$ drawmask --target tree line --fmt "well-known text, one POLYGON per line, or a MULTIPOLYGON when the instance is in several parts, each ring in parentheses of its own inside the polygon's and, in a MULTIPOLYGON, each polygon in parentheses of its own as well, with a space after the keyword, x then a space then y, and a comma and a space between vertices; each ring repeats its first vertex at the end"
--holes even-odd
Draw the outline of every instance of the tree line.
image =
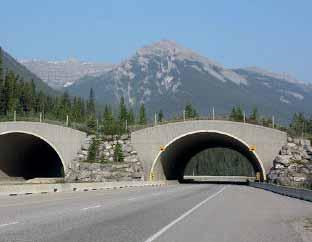
POLYGON ((291 135, 299 137, 299 136, 303 137, 307 137, 306 136, 312 140, 312 118, 311 116, 309 117, 305 115, 302 113, 295 113, 289 126, 288 130, 291 135))

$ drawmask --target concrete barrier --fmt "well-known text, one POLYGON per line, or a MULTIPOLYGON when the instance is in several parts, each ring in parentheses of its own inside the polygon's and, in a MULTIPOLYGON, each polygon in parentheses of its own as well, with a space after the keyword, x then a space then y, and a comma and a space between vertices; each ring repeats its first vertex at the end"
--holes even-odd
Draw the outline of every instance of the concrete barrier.
POLYGON ((163 186, 168 184, 168 182, 162 181, 149 182, 141 181, 132 181, 128 182, 112 182, 90 183, 69 183, 47 184, 30 184, 8 185, 0 185, 0 195, 16 195, 42 193, 65 192, 80 191, 84 191, 106 189, 117 189, 131 187, 155 186, 163 186))
POLYGON ((249 181, 249 186, 262 189, 269 191, 286 196, 308 201, 312 202, 312 190, 296 188, 283 186, 266 183, 250 182, 249 181))

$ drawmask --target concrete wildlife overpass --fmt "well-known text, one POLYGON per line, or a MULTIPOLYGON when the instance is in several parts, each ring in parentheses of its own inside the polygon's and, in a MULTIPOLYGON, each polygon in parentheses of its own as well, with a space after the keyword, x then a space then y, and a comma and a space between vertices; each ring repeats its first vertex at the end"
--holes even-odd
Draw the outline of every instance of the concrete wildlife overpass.
POLYGON ((131 141, 143 164, 145 172, 145 176, 157 180, 162 179, 175 180, 183 178, 184 169, 191 158, 198 153, 206 149, 217 147, 229 148, 237 151, 247 158, 251 163, 255 171, 260 173, 262 181, 266 179, 266 174, 272 166, 274 158, 277 156, 281 148, 287 141, 287 134, 281 131, 261 126, 244 123, 227 121, 207 120, 198 120, 194 121, 187 121, 160 125, 136 131, 131 134, 131 141))
MULTIPOLYGON (((156 180, 177 180, 183 177, 185 167, 192 157, 205 149, 218 147, 229 148, 235 150, 247 158, 256 172, 260 172, 262 181, 266 179, 266 174, 273 164, 274 159, 287 140, 286 133, 273 129, 260 126, 236 122, 208 120, 197 120, 164 124, 136 131, 131 134, 131 142, 143 163, 146 178, 151 177, 156 180)), ((44 123, 32 122, 1 122, 0 127, 0 180, 12 177, 20 177, 24 179, 30 179, 38 177, 64 177, 81 148, 86 138, 86 133, 66 127, 44 123)))
POLYGON ((20 177, 26 179, 30 179, 38 177, 64 177, 68 168, 70 167, 72 161, 77 155, 86 137, 85 133, 66 127, 44 123, 32 122, 0 122, 0 179, 6 179, 10 177, 20 177))

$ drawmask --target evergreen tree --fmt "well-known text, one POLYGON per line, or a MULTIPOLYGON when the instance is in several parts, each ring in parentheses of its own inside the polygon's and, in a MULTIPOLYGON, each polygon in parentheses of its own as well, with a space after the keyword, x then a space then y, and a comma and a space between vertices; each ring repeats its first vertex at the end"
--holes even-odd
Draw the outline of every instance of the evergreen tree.
POLYGON ((6 112, 12 113, 15 111, 16 111, 18 103, 17 86, 17 78, 13 72, 11 71, 10 71, 6 74, 5 78, 4 91, 5 101, 6 101, 5 105, 6 109, 6 112))
POLYGON ((235 107, 233 107, 230 115, 230 120, 239 122, 242 121, 243 121, 244 117, 243 111, 241 107, 239 106, 235 107))
POLYGON ((80 100, 76 97, 74 97, 73 100, 72 105, 71 116, 72 120, 74 120, 76 122, 80 122, 82 118, 81 117, 81 112, 80 108, 81 108, 79 101, 80 100))
POLYGON ((111 106, 109 105, 105 105, 103 116, 103 131, 105 135, 112 135, 116 133, 116 124, 114 118, 114 117, 111 106))
MULTIPOLYGON (((64 118, 68 115, 70 116, 71 110, 71 101, 69 95, 67 91, 65 91, 62 96, 61 98, 60 107, 60 112, 61 116, 65 117, 64 118)), ((42 104, 41 105, 42 107, 42 104)))
MULTIPOLYGON (((45 111, 45 102, 46 98, 44 93, 42 91, 38 91, 40 92, 36 95, 35 99, 36 113, 42 112, 43 114, 45 111)), ((60 111, 60 115, 59 118, 63 120, 64 120, 66 114, 64 110, 60 108, 59 113, 60 111)), ((66 101, 62 100, 63 103, 66 103, 64 102, 66 101)), ((61 104, 60 107, 62 107, 61 104)))
POLYGON ((3 60, 2 53, 2 49, 0 46, 0 115, 4 115, 6 112, 5 108, 6 104, 5 97, 4 82, 3 73, 3 62, 2 58, 3 60))
POLYGON ((20 84, 20 90, 19 101, 21 109, 22 112, 26 114, 31 112, 33 109, 33 98, 31 90, 31 87, 29 83, 23 82, 21 79, 20 84))
POLYGON ((89 97, 87 104, 87 115, 90 116, 95 116, 95 96, 93 88, 90 88, 89 97))
POLYGON ((128 116, 127 108, 125 102, 123 95, 120 99, 119 107, 118 118, 120 123, 124 123, 127 120, 128 116))
POLYGON ((126 132, 126 122, 128 122, 128 113, 124 98, 123 95, 120 100, 119 108, 118 112, 118 116, 119 126, 118 133, 121 134, 126 132))
POLYGON ((88 152, 87 161, 93 163, 91 162, 95 162, 97 158, 99 151, 99 139, 96 135, 96 137, 93 137, 90 145, 88 149, 88 152))
POLYGON ((122 151, 122 147, 121 144, 117 143, 115 146, 114 150, 114 154, 113 158, 115 162, 123 162, 124 160, 124 156, 122 151))
POLYGON ((161 109, 158 113, 157 118, 157 122, 159 123, 163 122, 164 115, 162 110, 161 109))
POLYGON ((250 121, 254 123, 258 123, 257 122, 259 118, 259 115, 257 107, 254 107, 249 118, 250 121))
POLYGON ((97 131, 96 128, 97 130, 97 121, 95 117, 96 116, 91 115, 93 116, 89 116, 87 120, 87 128, 93 133, 97 131))
POLYGON ((298 136, 303 134, 305 130, 304 130, 306 122, 307 123, 303 114, 304 113, 295 113, 293 116, 292 123, 291 121, 290 127, 297 137, 298 136))
POLYGON ((3 79, 3 55, 2 48, 0 45, 0 83, 2 83, 3 79))
POLYGON ((184 112, 185 110, 185 117, 186 119, 190 119, 198 117, 198 114, 196 110, 192 105, 193 104, 188 103, 185 107, 184 112))
POLYGON ((134 112, 132 108, 130 108, 128 114, 128 124, 130 125, 134 125, 135 123, 135 117, 134 112))
POLYGON ((143 103, 142 103, 140 107, 139 116, 139 124, 141 125, 145 125, 147 123, 146 114, 145 107, 143 103))

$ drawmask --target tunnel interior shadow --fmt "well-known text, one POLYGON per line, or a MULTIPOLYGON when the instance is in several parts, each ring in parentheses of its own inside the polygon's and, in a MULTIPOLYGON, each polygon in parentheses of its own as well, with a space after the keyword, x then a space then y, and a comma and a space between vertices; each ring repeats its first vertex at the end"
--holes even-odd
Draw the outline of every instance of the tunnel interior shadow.
POLYGON ((25 179, 29 179, 41 177, 41 178, 64 177, 64 170, 62 162, 59 156, 52 146, 39 137, 29 134, 17 132, 0 135, 0 166, 1 174, 4 174, 9 177, 21 177, 25 179))

